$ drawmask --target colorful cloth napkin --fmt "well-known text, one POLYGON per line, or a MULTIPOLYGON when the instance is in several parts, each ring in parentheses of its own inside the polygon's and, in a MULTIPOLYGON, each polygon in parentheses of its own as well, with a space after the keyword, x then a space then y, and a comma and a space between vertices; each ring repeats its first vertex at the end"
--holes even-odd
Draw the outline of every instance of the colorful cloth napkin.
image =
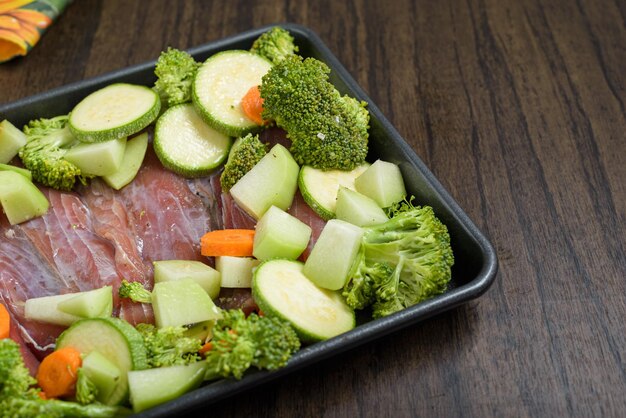
POLYGON ((41 36, 51 24, 63 11, 72 0, 0 0, 0 63, 7 61, 17 56, 25 56, 39 40, 41 36))

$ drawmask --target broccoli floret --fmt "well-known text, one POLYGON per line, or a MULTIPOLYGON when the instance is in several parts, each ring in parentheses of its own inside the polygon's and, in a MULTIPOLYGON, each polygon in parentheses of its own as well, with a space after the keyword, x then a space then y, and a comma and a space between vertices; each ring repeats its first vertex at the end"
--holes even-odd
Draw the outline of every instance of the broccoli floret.
POLYGON ((406 201, 394 207, 391 211, 392 218, 385 223, 364 228, 360 257, 357 261, 351 278, 344 287, 343 294, 348 304, 357 310, 371 305, 373 317, 382 317, 403 309, 444 292, 451 277, 451 269, 454 259, 446 226, 436 217, 432 208, 428 206, 416 207, 406 201))
POLYGON ((168 49, 160 54, 155 67, 155 74, 157 77, 154 88, 161 98, 164 108, 191 101, 191 93, 192 83, 200 63, 197 63, 191 55, 186 52, 174 48, 168 47, 168 49))
POLYGON ((74 187, 77 178, 85 183, 85 177, 81 175, 81 170, 75 165, 63 159, 69 147, 76 142, 67 125, 68 115, 47 119, 40 119, 31 121, 23 128, 27 138, 27 142, 19 151, 19 155, 25 167, 30 170, 34 181, 58 190, 69 191, 74 187))
POLYGON ((200 360, 200 356, 197 354, 201 347, 200 339, 185 337, 186 328, 182 326, 158 328, 148 324, 138 324, 136 328, 143 337, 145 346, 147 351, 148 363, 150 368, 187 364, 200 360))
POLYGON ((84 406, 77 403, 58 400, 44 400, 39 397, 40 390, 32 386, 37 382, 30 375, 23 361, 18 344, 10 339, 0 339, 0 418, 41 418, 84 417, 105 418, 129 415, 130 411, 122 408, 104 405, 96 403, 84 406))
POLYGON ((259 54, 273 63, 276 64, 283 60, 286 56, 294 55, 299 49, 294 43, 294 39, 288 31, 280 27, 273 27, 273 28, 264 33, 258 38, 254 42, 250 51, 259 54))
POLYGON ((254 166, 267 152, 267 146, 260 141, 258 135, 249 134, 245 136, 237 139, 231 148, 220 179, 222 189, 226 192, 254 166))
POLYGON ((139 282, 129 282, 126 280, 122 280, 121 284, 118 291, 120 298, 130 298, 133 302, 148 303, 152 303, 152 296, 150 291, 144 288, 143 284, 139 282))
POLYGON ((292 142, 290 150, 299 165, 308 165, 321 169, 337 169, 350 170, 364 163, 368 150, 369 113, 365 107, 365 103, 346 96, 342 96, 328 80, 329 66, 314 58, 303 59, 295 54, 287 57, 275 66, 263 77, 260 92, 263 99, 263 119, 274 120, 278 126, 283 128, 292 142))
POLYGON ((211 343, 211 350, 206 353, 206 361, 209 365, 204 380, 212 380, 217 378, 232 376, 239 380, 250 366, 262 369, 274 370, 284 366, 293 353, 300 349, 300 342, 293 328, 287 323, 277 318, 261 317, 253 313, 247 318, 241 309, 223 311, 223 317, 218 320, 213 330, 213 337, 211 343))

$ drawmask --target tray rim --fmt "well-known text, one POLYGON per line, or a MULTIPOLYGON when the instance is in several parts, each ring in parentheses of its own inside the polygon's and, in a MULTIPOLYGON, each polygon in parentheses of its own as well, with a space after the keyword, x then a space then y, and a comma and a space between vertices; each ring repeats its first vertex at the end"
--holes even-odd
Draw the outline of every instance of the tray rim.
MULTIPOLYGON (((209 49, 223 49, 233 44, 259 35, 275 25, 299 34, 310 42, 332 70, 335 77, 340 78, 354 96, 366 101, 371 115, 375 117, 389 136, 401 139, 395 142, 409 161, 432 187, 448 211, 456 216, 466 233, 475 240, 483 257, 482 267, 474 279, 443 294, 389 316, 373 320, 337 337, 305 347, 295 354, 285 367, 276 371, 256 371, 246 374, 242 380, 225 379, 205 385, 178 398, 135 415, 133 417, 158 417, 187 412, 201 405, 207 405, 238 394, 246 390, 288 374, 351 349, 365 343, 459 306, 479 297, 487 291, 496 279, 498 264, 496 253, 491 243, 463 210, 395 128, 316 33, 306 26, 288 22, 278 22, 255 28, 186 49, 191 55, 198 55, 209 49)), ((57 87, 4 104, 0 104, 0 117, 13 109, 32 106, 40 102, 86 88, 108 83, 154 67, 156 59, 98 75, 57 87)))

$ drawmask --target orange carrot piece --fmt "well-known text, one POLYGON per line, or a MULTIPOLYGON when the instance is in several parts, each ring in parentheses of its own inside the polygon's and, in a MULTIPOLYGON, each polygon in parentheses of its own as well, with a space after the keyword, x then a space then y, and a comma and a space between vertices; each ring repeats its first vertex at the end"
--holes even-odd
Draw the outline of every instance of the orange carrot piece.
POLYGON ((8 311, 6 307, 2 304, 0 304, 0 339, 9 338, 10 330, 10 316, 8 311))
POLYGON ((204 344, 198 352, 199 354, 203 356, 207 353, 212 350, 213 346, 212 347, 212 342, 208 342, 204 344))
POLYGON ((74 395, 77 378, 77 372, 82 364, 81 353, 73 347, 65 347, 51 353, 44 358, 39 367, 37 374, 37 381, 40 387, 48 398, 56 398, 74 395))
POLYGON ((246 229, 226 229, 210 231, 201 237, 201 254, 205 256, 252 256, 254 236, 255 231, 246 229))
POLYGON ((251 87, 243 98, 241 102, 242 108, 246 116, 253 121, 258 125, 264 125, 265 123, 262 117, 263 108, 263 104, 264 100, 260 95, 260 91, 258 86, 251 87))

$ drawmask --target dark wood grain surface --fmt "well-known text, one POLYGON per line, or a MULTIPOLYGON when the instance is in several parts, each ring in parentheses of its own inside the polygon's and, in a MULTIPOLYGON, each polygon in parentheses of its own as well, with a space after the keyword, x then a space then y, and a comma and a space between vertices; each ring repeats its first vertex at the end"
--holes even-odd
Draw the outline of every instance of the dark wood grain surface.
POLYGON ((626 3, 618 0, 564 0, 320 1, 113 1, 77 0, 69 7, 27 57, 0 65, 0 104, 155 58, 167 46, 187 48, 271 23, 290 22, 306 25, 320 36, 496 248, 500 264, 496 282, 486 294, 468 304, 255 389, 201 409, 197 416, 479 416, 626 416, 626 110, 626 3))

